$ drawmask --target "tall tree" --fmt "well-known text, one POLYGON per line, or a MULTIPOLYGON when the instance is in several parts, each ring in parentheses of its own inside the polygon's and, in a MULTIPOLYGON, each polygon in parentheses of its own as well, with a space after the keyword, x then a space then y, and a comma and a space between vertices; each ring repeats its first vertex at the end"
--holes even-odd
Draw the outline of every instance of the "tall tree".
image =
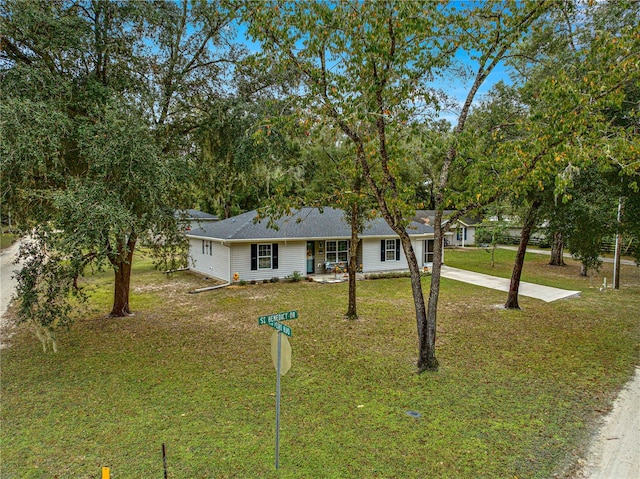
POLYGON ((507 299, 505 303, 505 309, 520 309, 518 301, 519 288, 527 246, 537 223, 540 204, 540 200, 536 197, 528 206, 526 215, 522 226, 520 239, 510 282, 507 299))
MULTIPOLYGON (((555 11, 557 21, 550 21, 547 28, 536 30, 526 45, 516 50, 511 60, 520 73, 518 95, 526 113, 517 120, 518 135, 510 141, 499 141, 493 157, 500 158, 505 174, 500 176, 512 180, 514 194, 534 200, 544 191, 554 193, 546 197, 559 201, 570 200, 568 189, 574 172, 596 165, 602 172, 614 167, 624 176, 630 178, 637 174, 638 165, 637 104, 629 100, 628 91, 638 83, 640 75, 640 39, 637 35, 638 5, 626 2, 574 6, 568 2, 561 4, 569 9, 555 11), (618 113, 619 121, 612 121, 612 111, 618 113)), ((517 305, 517 285, 520 281, 513 281, 507 305, 517 305)), ((513 280, 519 277, 524 255, 518 255, 514 270, 513 280)), ((498 136, 507 139, 501 131, 498 136)))
MULTIPOLYGON (((2 200, 29 230, 32 226, 43 254, 33 256, 45 264, 71 262, 75 268, 50 268, 60 276, 35 277, 42 268, 24 268, 21 295, 25 317, 54 302, 43 300, 36 285, 40 282, 74 281, 87 265, 110 265, 115 273, 112 316, 130 315, 129 294, 131 266, 135 249, 142 239, 150 236, 174 237, 177 226, 173 210, 180 207, 186 188, 179 182, 187 180, 189 137, 201 120, 197 105, 220 92, 224 77, 224 64, 234 58, 233 48, 224 42, 232 14, 217 3, 158 2, 92 0, 88 2, 8 0, 0 8, 1 42, 0 63, 1 99, 0 147, 2 154, 2 200)), ((65 290, 57 300, 65 302, 65 290)))
POLYGON ((435 353, 436 320, 444 231, 441 225, 451 166, 457 155, 457 138, 464 130, 467 117, 476 93, 487 77, 544 11, 550 2, 507 2, 448 6, 425 1, 333 2, 306 1, 300 2, 247 2, 244 15, 250 26, 250 33, 261 42, 273 65, 296 69, 302 76, 305 88, 301 93, 308 102, 305 111, 341 131, 353 144, 358 164, 377 203, 381 214, 400 239, 409 265, 416 316, 419 350, 418 371, 438 369, 435 353), (464 48, 476 66, 454 133, 434 189, 436 211, 434 260, 428 311, 423 296, 418 262, 406 229, 415 206, 407 202, 409 193, 416 190, 399 176, 400 167, 409 156, 407 149, 408 126, 425 108, 437 106, 432 81, 436 75, 451 64, 458 48, 464 48))
POLYGON ((326 131, 319 131, 309 135, 309 142, 303 161, 305 172, 305 203, 321 206, 328 204, 334 205, 343 210, 345 219, 351 226, 351 235, 347 270, 349 283, 348 304, 346 318, 353 320, 358 319, 357 308, 357 282, 356 277, 358 269, 357 258, 360 235, 364 229, 366 221, 372 218, 373 199, 366 192, 365 181, 358 167, 353 149, 342 135, 335 136, 326 131))
POLYGON ((287 193, 294 189, 300 174, 298 165, 292 160, 298 156, 298 145, 271 121, 273 116, 283 108, 280 102, 273 99, 244 99, 239 96, 217 100, 209 109, 206 118, 200 125, 195 135, 198 161, 194 179, 197 202, 206 205, 206 209, 226 218, 261 206, 280 189, 287 193))

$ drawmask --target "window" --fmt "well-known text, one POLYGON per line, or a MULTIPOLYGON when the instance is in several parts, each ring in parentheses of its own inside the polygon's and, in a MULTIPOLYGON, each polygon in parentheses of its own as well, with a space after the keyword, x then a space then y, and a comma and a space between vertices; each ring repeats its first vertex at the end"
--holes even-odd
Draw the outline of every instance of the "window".
POLYGON ((380 259, 382 262, 387 261, 400 261, 400 239, 388 239, 386 240, 381 240, 381 254, 380 259))
POLYGON ((344 262, 348 261, 349 244, 349 240, 339 240, 337 241, 326 241, 325 248, 326 246, 326 255, 325 257, 327 262, 344 262))
POLYGON ((385 243, 385 260, 388 261, 394 261, 396 258, 396 244, 395 240, 386 240, 385 243))
POLYGON ((202 241, 202 254, 205 255, 209 255, 211 256, 213 252, 212 243, 211 241, 203 240, 202 241))
POLYGON ((258 244, 258 269, 271 269, 272 259, 271 244, 258 244))
POLYGON ((433 263, 434 255, 434 240, 425 240, 424 243, 424 264, 429 264, 433 263))
POLYGON ((457 241, 467 240, 467 228, 465 227, 461 227, 457 228, 457 241))
POLYGON ((278 269, 278 246, 277 242, 272 244, 251 244, 251 270, 278 269))

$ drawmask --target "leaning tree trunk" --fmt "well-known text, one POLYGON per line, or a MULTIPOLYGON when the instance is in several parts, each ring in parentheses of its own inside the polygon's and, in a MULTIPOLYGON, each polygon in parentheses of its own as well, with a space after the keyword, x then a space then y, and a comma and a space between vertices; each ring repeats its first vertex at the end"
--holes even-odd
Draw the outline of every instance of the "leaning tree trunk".
POLYGON ((346 315, 347 319, 355 320, 358 319, 357 312, 356 297, 357 299, 356 290, 357 253, 359 239, 358 234, 358 226, 359 222, 358 209, 357 205, 353 203, 350 217, 351 227, 351 233, 350 254, 348 266, 349 287, 348 290, 348 309, 346 315))
POLYGON ((505 304, 505 309, 520 309, 518 302, 518 298, 519 288, 526 250, 531 234, 536 222, 537 210, 539 206, 539 202, 534 202, 529 211, 524 224, 512 274, 507 300, 505 304))
POLYGON ((130 280, 131 274, 133 254, 136 242, 136 240, 131 238, 126 243, 126 250, 123 242, 119 242, 118 247, 119 254, 111 261, 114 268, 114 294, 113 307, 110 316, 115 317, 124 317, 131 314, 129 303, 130 280))
POLYGON ((553 232, 553 239, 551 247, 551 257, 548 265, 555 266, 565 266, 564 258, 563 253, 564 247, 562 233, 560 232, 553 232))

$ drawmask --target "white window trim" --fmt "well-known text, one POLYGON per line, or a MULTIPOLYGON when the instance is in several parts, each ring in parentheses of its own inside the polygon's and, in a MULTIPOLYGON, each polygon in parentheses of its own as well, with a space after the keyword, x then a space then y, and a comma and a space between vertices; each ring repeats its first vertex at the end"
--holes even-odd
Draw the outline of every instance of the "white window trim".
POLYGON ((257 246, 257 266, 258 270, 269 270, 273 269, 273 248, 271 243, 259 243, 257 246), (269 258, 269 267, 261 267, 261 259, 265 258, 269 258), (268 247, 269 252, 268 256, 266 255, 261 255, 261 249, 262 245, 268 247))
POLYGON ((345 262, 349 260, 350 246, 350 240, 325 240, 325 262, 335 262, 339 263, 341 262, 345 262), (346 242, 346 249, 343 250, 338 248, 339 243, 343 241, 346 242), (346 253, 346 259, 344 260, 339 259, 339 253, 346 253), (329 244, 335 243, 335 251, 329 251, 329 244), (331 260, 328 258, 329 254, 335 255, 335 259, 331 260))
POLYGON ((386 239, 385 242, 385 262, 392 261, 399 261, 395 258, 397 258, 397 253, 396 246, 397 244, 396 239, 386 239), (392 254, 391 259, 389 256, 390 251, 392 254))

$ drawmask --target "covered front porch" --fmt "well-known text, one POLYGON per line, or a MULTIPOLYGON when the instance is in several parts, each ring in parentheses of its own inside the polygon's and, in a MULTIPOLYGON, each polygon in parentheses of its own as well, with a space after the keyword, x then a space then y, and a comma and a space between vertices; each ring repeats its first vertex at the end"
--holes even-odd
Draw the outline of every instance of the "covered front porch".
MULTIPOLYGON (((344 239, 328 239, 324 240, 307 240, 307 259, 306 274, 316 277, 321 276, 335 276, 335 280, 342 274, 346 272, 349 258, 350 244, 350 240, 344 239)), ((358 269, 362 270, 362 241, 359 241, 357 251, 357 259, 358 269)))

